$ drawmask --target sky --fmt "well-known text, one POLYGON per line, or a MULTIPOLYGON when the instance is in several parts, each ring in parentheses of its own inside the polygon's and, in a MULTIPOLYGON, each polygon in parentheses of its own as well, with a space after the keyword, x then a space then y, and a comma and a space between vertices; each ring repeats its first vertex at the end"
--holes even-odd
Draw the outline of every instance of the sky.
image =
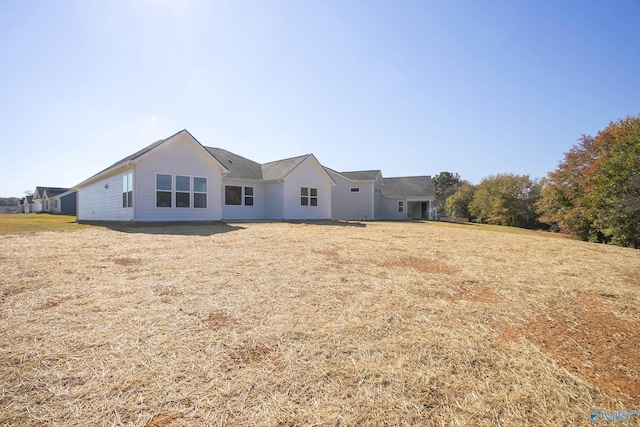
POLYGON ((515 173, 541 179, 554 169, 582 134, 593 135, 619 119, 640 114, 640 2, 636 0, 480 0, 272 0, 55 0, 4 0, 0 8, 0 197, 20 197, 37 186, 71 187, 117 161, 162 138, 186 128, 202 145, 223 148, 261 163, 312 153, 324 165, 339 171, 381 169, 384 176, 434 175, 447 170, 475 184, 492 174, 515 173))

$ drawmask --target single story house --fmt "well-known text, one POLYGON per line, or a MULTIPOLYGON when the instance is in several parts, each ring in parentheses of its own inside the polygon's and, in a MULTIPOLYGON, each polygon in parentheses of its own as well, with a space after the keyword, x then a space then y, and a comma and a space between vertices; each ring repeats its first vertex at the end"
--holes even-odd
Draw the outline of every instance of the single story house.
POLYGON ((77 193, 77 217, 79 221, 130 221, 141 222, 168 221, 354 219, 408 219, 431 218, 431 207, 435 205, 435 189, 429 177, 382 178, 381 171, 338 172, 322 166, 313 153, 262 164, 221 148, 205 147, 185 129, 165 139, 160 140, 119 161, 75 186, 77 193))
POLYGON ((31 198, 30 204, 31 208, 27 211, 25 206, 25 213, 37 213, 41 212, 58 213, 63 213, 76 214, 76 199, 75 190, 67 188, 55 187, 47 187, 37 186, 31 198))

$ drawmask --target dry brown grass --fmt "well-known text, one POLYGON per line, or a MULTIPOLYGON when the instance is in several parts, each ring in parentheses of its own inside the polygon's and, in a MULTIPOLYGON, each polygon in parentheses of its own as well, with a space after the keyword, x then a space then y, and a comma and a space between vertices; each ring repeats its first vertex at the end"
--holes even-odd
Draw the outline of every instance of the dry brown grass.
MULTIPOLYGON (((71 231, 0 237, 0 425, 84 426, 91 425, 179 426, 186 425, 588 425, 590 409, 640 409, 640 321, 639 251, 534 235, 498 233, 467 227, 440 227, 417 223, 370 223, 354 225, 265 223, 251 224, 110 229, 91 227, 71 231)), ((640 416, 632 416, 630 424, 638 425, 640 416)))

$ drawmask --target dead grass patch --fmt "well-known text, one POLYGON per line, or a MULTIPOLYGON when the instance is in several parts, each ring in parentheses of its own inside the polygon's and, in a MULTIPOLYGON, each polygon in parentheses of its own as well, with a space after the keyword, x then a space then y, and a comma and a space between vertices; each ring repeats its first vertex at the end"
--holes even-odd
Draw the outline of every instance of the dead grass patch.
POLYGON ((418 223, 369 222, 359 227, 293 223, 265 223, 222 226, 157 225, 132 229, 88 227, 65 231, 65 246, 60 246, 60 233, 41 232, 20 240, 0 238, 0 319, 0 425, 150 425, 360 425, 589 425, 589 411, 595 407, 613 411, 638 406, 632 382, 637 381, 640 304, 640 287, 625 274, 640 271, 638 251, 602 246, 532 234, 497 233, 478 227, 448 227, 418 223))

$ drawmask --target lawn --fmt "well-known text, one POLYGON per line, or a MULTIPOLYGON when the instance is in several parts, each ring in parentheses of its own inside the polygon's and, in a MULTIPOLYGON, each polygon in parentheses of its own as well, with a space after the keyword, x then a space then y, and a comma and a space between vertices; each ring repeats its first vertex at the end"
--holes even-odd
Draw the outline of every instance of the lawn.
MULTIPOLYGON (((173 426, 186 425, 541 425, 589 425, 591 410, 618 411, 640 409, 640 255, 636 250, 547 237, 539 233, 512 234, 474 226, 441 226, 436 223, 329 223, 253 223, 134 227, 68 225, 67 231, 7 232, 0 236, 0 424, 80 426, 97 425, 173 426)), ((629 426, 640 424, 640 415, 631 415, 629 426)))

